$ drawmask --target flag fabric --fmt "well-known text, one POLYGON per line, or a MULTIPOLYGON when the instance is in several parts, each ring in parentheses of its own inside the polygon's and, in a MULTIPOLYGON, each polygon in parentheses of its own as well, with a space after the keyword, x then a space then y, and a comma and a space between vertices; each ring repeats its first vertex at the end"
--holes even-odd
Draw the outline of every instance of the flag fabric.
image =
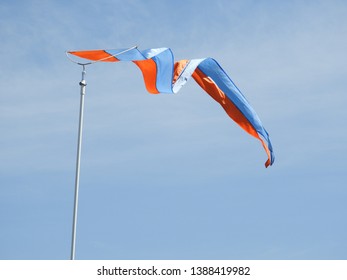
POLYGON ((191 77, 216 101, 220 104, 228 115, 233 120, 248 133, 259 140, 264 148, 268 158, 265 164, 266 168, 274 163, 274 155, 269 135, 263 126, 258 116, 245 97, 218 63, 217 61, 212 58, 197 59, 174 61, 174 57, 170 48, 163 48, 149 49, 141 51, 135 47, 131 49, 94 50, 68 51, 68 53, 87 60, 107 62, 131 61, 139 67, 143 75, 146 88, 151 94, 168 93, 177 93, 191 77))

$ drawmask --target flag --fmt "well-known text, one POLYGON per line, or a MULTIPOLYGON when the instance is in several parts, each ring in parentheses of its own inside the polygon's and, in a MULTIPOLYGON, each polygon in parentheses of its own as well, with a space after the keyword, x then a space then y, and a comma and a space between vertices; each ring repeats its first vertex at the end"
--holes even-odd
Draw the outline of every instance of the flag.
POLYGON ((95 50, 67 51, 68 53, 94 62, 107 62, 132 61, 142 72, 147 91, 153 94, 166 93, 177 93, 192 76, 198 85, 216 101, 221 105, 230 118, 234 120, 238 125, 248 133, 259 140, 266 152, 267 156, 266 167, 272 165, 275 159, 269 135, 263 126, 258 116, 245 97, 218 63, 217 61, 212 58, 197 59, 174 61, 174 57, 170 48, 163 48, 149 49, 141 51, 137 48, 125 49, 95 50))

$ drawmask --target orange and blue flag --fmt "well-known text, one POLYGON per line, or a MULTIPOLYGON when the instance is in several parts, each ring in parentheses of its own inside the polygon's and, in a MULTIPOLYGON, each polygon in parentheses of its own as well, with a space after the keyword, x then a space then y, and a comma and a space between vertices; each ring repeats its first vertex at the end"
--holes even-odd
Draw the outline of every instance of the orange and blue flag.
POLYGON ((232 119, 242 128, 251 135, 259 140, 264 148, 268 158, 265 164, 266 168, 274 163, 274 155, 269 135, 263 126, 258 116, 254 110, 241 92, 222 68, 214 59, 210 58, 197 59, 174 61, 174 57, 170 48, 163 48, 149 49, 142 51, 136 48, 131 49, 93 50, 71 51, 67 53, 92 61, 114 62, 123 61, 131 61, 139 67, 143 75, 146 88, 151 94, 166 93, 177 93, 191 77, 216 101, 220 104, 229 116, 232 119))

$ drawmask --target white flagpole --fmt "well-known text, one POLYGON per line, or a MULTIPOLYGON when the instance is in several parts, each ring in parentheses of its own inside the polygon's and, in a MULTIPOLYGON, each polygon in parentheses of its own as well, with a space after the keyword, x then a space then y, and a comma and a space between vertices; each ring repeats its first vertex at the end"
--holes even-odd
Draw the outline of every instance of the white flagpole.
POLYGON ((74 63, 82 66, 83 68, 82 75, 82 79, 79 84, 81 89, 80 92, 80 107, 79 122, 78 139, 77 154, 76 165, 75 188, 74 204, 73 219, 72 232, 71 255, 71 260, 75 260, 76 236, 77 219, 78 203, 79 186, 80 176, 80 165, 81 155, 82 137, 83 127, 84 105, 84 100, 86 84, 85 78, 86 72, 86 65, 90 65, 99 62, 103 61, 111 57, 122 54, 137 48, 137 45, 130 48, 122 51, 118 53, 92 62, 82 63, 75 61, 69 57, 68 52, 66 52, 67 58, 74 63))
POLYGON ((71 250, 71 260, 75 259, 76 236, 77 215, 78 207, 79 182, 80 180, 80 164, 81 154, 82 136, 83 128, 84 106, 84 100, 86 84, 85 77, 86 74, 85 65, 81 65, 83 66, 82 77, 82 79, 79 84, 81 89, 80 92, 80 105, 79 122, 78 137, 77 154, 76 165, 75 188, 74 204, 73 221, 72 237, 71 250))

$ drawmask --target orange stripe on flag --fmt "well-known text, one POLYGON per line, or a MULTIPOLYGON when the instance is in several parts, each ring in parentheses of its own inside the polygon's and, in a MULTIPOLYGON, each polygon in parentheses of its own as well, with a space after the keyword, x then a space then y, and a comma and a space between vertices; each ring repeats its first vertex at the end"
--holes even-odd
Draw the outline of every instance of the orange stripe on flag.
POLYGON ((145 60, 133 61, 140 69, 142 72, 146 87, 147 91, 153 94, 158 94, 159 92, 156 87, 157 69, 156 64, 153 59, 149 59, 145 60))
POLYGON ((115 62, 119 61, 119 60, 110 54, 103 50, 92 50, 88 51, 72 51, 68 53, 78 56, 82 58, 91 60, 96 61, 102 60, 104 62, 115 62))
POLYGON ((180 75, 186 66, 188 64, 189 60, 181 60, 177 62, 175 62, 174 67, 174 74, 172 84, 174 84, 177 80, 180 75))
POLYGON ((221 105, 229 116, 231 118, 237 123, 246 131, 250 134, 257 138, 258 138, 258 134, 256 131, 247 119, 235 105, 227 98, 222 90, 215 84, 213 80, 205 75, 202 71, 197 68, 192 76, 199 85, 216 101, 221 105))
POLYGON ((214 82, 211 78, 207 77, 202 71, 197 68, 192 76, 197 83, 216 101, 221 105, 229 116, 231 118, 247 132, 251 135, 260 140, 267 154, 268 158, 267 162, 265 164, 267 168, 270 163, 270 152, 267 146, 264 142, 259 136, 257 132, 252 125, 242 113, 235 105, 225 94, 214 82))

